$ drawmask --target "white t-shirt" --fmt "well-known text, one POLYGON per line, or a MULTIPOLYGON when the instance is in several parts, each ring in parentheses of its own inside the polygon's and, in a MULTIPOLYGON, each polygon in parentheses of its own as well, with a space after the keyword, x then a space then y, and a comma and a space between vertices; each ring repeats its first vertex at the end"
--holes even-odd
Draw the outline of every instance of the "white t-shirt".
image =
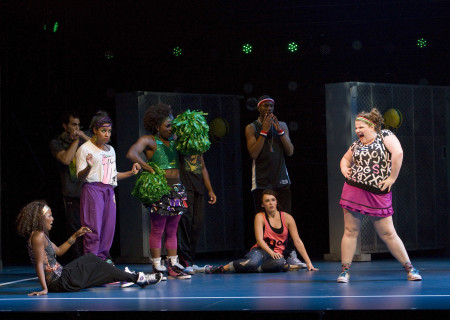
POLYGON ((88 166, 86 158, 89 153, 93 155, 94 164, 89 173, 86 179, 87 182, 100 182, 104 184, 109 184, 115 187, 117 184, 116 156, 114 148, 107 144, 108 151, 102 150, 97 147, 89 140, 79 147, 76 154, 76 164, 77 174, 88 166))

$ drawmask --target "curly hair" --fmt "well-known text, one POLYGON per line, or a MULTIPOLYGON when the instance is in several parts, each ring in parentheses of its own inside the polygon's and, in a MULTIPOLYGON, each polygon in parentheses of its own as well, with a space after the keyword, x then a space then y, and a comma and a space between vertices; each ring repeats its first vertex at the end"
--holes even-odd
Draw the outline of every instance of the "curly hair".
POLYGON ((92 119, 89 128, 91 133, 94 133, 94 128, 97 129, 103 125, 106 124, 111 124, 112 126, 112 121, 107 112, 100 110, 98 111, 97 111, 95 115, 92 119))
POLYGON ((384 119, 380 112, 377 108, 371 108, 373 109, 369 112, 365 112, 365 111, 359 113, 357 116, 358 117, 360 116, 368 119, 374 123, 375 123, 375 129, 378 133, 379 132, 381 131, 381 127, 384 123, 384 119))
POLYGON ((44 215, 42 211, 47 204, 44 200, 36 200, 38 201, 33 201, 22 208, 16 220, 17 228, 17 233, 21 236, 28 238, 33 231, 44 231, 44 215))
POLYGON ((157 128, 165 121, 165 119, 169 118, 172 114, 171 106, 162 103, 158 103, 158 104, 150 106, 146 111, 144 117, 144 128, 152 134, 154 134, 157 132, 157 128))

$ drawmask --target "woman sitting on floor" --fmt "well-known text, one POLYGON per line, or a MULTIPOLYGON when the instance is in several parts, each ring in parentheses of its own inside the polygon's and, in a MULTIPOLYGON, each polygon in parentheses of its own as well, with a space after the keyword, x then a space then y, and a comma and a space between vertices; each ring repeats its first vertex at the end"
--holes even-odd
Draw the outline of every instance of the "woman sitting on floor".
POLYGON ((28 294, 37 296, 46 295, 49 291, 58 292, 63 292, 78 291, 82 289, 106 284, 119 281, 132 282, 144 287, 160 282, 162 277, 160 273, 155 274, 131 273, 120 270, 91 253, 86 254, 72 261, 63 268, 56 259, 56 255, 61 256, 74 244, 77 238, 92 230, 86 227, 82 227, 69 238, 68 240, 58 247, 49 240, 49 233, 54 220, 50 207, 43 201, 33 201, 25 206, 18 215, 17 220, 17 228, 18 234, 28 239, 28 250, 31 261, 35 267, 42 290, 28 294))
POLYGON ((254 226, 256 241, 257 242, 245 256, 244 258, 231 262, 224 266, 208 266, 204 269, 206 273, 214 273, 235 272, 239 273, 258 272, 271 272, 288 271, 290 267, 284 258, 283 254, 289 234, 290 234, 296 248, 303 258, 307 266, 308 270, 313 271, 319 270, 313 266, 302 241, 299 236, 295 221, 291 215, 285 212, 278 210, 276 192, 267 188, 262 194, 262 206, 265 212, 259 212, 255 217, 254 226))

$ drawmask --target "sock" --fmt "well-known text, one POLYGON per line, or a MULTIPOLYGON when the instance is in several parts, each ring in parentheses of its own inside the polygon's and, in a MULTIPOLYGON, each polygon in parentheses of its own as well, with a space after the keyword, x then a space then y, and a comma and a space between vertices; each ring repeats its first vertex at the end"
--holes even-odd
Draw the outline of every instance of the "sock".
POLYGON ((157 258, 153 258, 151 259, 153 264, 153 266, 156 266, 154 267, 159 268, 161 265, 161 257, 157 258))
POLYGON ((342 267, 341 272, 349 272, 350 266, 351 268, 351 263, 342 263, 342 267))
POLYGON ((231 262, 228 264, 229 268, 228 270, 232 272, 235 272, 235 268, 234 267, 233 262, 231 262))
POLYGON ((404 268, 407 273, 408 273, 414 269, 414 268, 409 260, 407 263, 406 261, 403 265, 404 268))
POLYGON ((176 256, 167 256, 167 259, 170 261, 171 265, 176 265, 174 264, 178 263, 178 255, 174 255, 176 256))

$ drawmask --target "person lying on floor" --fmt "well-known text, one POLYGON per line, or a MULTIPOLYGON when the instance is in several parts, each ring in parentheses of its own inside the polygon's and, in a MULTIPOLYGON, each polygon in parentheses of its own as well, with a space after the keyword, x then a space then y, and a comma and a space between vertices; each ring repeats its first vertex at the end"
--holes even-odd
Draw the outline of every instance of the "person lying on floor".
POLYGON ((256 214, 254 222, 255 237, 257 242, 245 256, 244 258, 231 262, 224 266, 208 266, 204 269, 206 273, 217 273, 234 272, 238 273, 261 272, 273 272, 288 271, 290 267, 283 255, 289 233, 293 240, 294 246, 303 258, 309 271, 317 271, 318 269, 313 266, 302 241, 299 236, 295 221, 292 216, 288 213, 278 210, 277 203, 277 195, 275 191, 267 189, 262 192, 262 207, 265 210, 256 214))
POLYGON ((162 275, 159 273, 155 274, 133 273, 126 272, 119 269, 101 259, 94 254, 90 253, 84 255, 74 260, 65 266, 61 266, 56 259, 56 256, 62 256, 75 242, 77 238, 92 230, 86 227, 82 227, 76 232, 65 242, 61 245, 57 246, 50 241, 49 235, 54 219, 52 215, 52 211, 45 201, 33 201, 25 206, 20 212, 17 218, 17 230, 18 234, 28 239, 27 243, 28 251, 31 261, 35 268, 42 290, 30 293, 30 296, 37 295, 35 296, 45 295, 49 292, 72 292, 87 288, 106 284, 119 281, 135 283, 142 287, 155 284, 161 281, 162 275))

